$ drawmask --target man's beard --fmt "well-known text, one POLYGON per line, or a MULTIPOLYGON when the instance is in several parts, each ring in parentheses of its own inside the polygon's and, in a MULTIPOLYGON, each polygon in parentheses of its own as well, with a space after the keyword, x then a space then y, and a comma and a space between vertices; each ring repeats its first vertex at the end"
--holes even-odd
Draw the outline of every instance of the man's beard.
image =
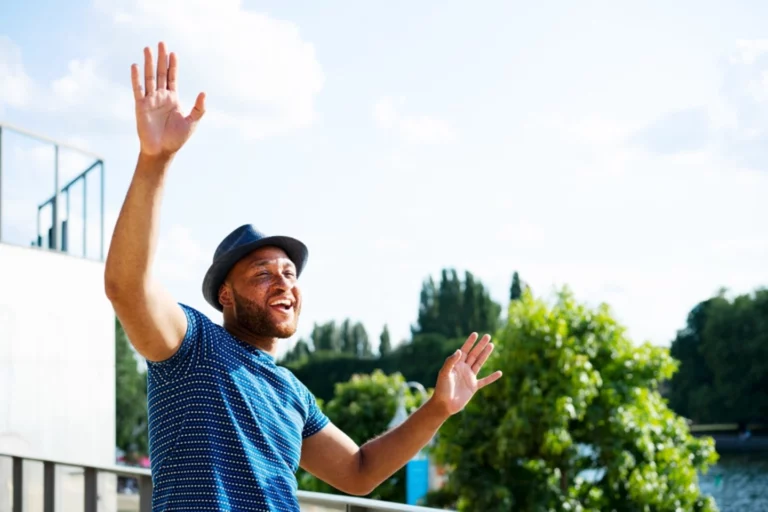
POLYGON ((267 338, 278 338, 283 339, 288 338, 294 334, 296 330, 296 325, 299 314, 298 304, 294 304, 294 320, 292 324, 281 323, 277 325, 271 316, 271 312, 268 305, 263 307, 254 301, 240 295, 233 289, 234 305, 234 311, 237 322, 244 329, 256 336, 267 338))

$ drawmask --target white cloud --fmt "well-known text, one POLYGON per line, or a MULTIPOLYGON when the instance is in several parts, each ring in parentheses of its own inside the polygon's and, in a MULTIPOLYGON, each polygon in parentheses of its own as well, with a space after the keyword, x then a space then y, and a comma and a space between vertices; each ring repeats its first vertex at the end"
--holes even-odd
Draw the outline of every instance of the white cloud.
POLYGON ((48 102, 43 103, 46 110, 53 112, 71 113, 76 112, 80 116, 86 116, 92 119, 112 120, 124 123, 133 121, 134 117, 133 101, 133 94, 129 86, 122 83, 113 82, 106 77, 105 73, 94 59, 89 58, 84 60, 71 60, 68 65, 68 73, 64 76, 53 81, 50 87, 52 93, 48 102))
POLYGON ((445 120, 423 115, 402 114, 400 110, 404 103, 403 99, 396 102, 393 98, 382 98, 374 105, 373 116, 374 120, 379 127, 386 129, 394 129, 408 142, 416 144, 441 144, 457 141, 458 133, 453 124, 445 120))
POLYGON ((238 128, 246 138, 258 138, 287 133, 310 125, 315 117, 314 102, 324 83, 324 75, 312 44, 302 39, 298 26, 243 7, 241 2, 232 0, 216 2, 201 1, 100 0, 96 6, 114 23, 115 39, 109 44, 123 48, 134 48, 133 59, 142 59, 141 49, 147 44, 156 49, 156 40, 163 40, 179 57, 180 89, 191 101, 200 89, 207 93, 210 117, 217 125, 238 128))
POLYGON ((376 239, 372 242, 372 246, 378 251, 394 251, 398 252, 408 250, 410 246, 409 242, 401 238, 391 237, 381 237, 376 239))
POLYGON ((30 98, 34 89, 34 85, 32 80, 27 74, 24 68, 20 49, 7 36, 0 36, 0 113, 5 105, 17 108, 25 108, 30 102, 30 98))
POLYGON ((133 119, 133 99, 130 87, 129 68, 132 62, 143 64, 142 47, 151 46, 155 55, 157 42, 162 39, 179 57, 179 91, 188 109, 199 91, 206 91, 210 122, 214 127, 236 129, 242 137, 253 139, 284 134, 309 126, 315 119, 314 102, 324 83, 324 75, 312 44, 303 40, 297 26, 245 8, 237 1, 207 2, 197 0, 193 2, 133 0, 97 0, 94 5, 108 27, 93 54, 69 61, 67 74, 42 87, 25 74, 20 51, 8 40, 0 39, 0 102, 18 108, 28 108, 62 114, 78 113, 80 119, 117 121, 124 125, 133 119))
POLYGON ((161 281, 177 280, 181 281, 188 280, 193 276, 202 278, 209 263, 211 255, 207 254, 197 240, 193 237, 190 229, 181 225, 175 224, 159 239, 156 257, 153 270, 161 281))
POLYGON ((768 52, 768 40, 765 39, 749 40, 742 39, 742 40, 737 41, 737 51, 730 56, 730 61, 735 64, 742 64, 751 65, 755 63, 757 59, 768 52))
POLYGON ((523 219, 510 223, 503 222, 496 233, 496 240, 505 243, 509 242, 513 243, 517 246, 535 246, 546 241, 546 237, 542 227, 530 221, 523 219))

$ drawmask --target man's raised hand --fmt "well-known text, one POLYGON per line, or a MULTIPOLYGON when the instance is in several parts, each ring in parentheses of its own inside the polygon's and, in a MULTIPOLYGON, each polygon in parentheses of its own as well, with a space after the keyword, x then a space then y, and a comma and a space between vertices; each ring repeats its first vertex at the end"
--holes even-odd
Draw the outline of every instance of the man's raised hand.
POLYGON ((478 341, 478 333, 472 333, 465 342, 461 349, 449 356, 439 374, 432 399, 439 404, 446 414, 451 415, 461 411, 478 390, 498 380, 502 375, 502 371, 497 371, 481 379, 477 379, 477 375, 491 354, 494 348, 489 335, 485 335, 478 341))
POLYGON ((135 63, 131 67, 131 75, 136 111, 137 128, 142 154, 150 156, 165 155, 170 156, 176 153, 190 137, 205 112, 205 94, 201 92, 197 97, 194 107, 186 117, 181 111, 177 90, 177 74, 178 64, 176 55, 172 53, 168 55, 164 42, 159 42, 156 72, 151 49, 147 46, 144 50, 143 88, 140 76, 139 66, 135 63))

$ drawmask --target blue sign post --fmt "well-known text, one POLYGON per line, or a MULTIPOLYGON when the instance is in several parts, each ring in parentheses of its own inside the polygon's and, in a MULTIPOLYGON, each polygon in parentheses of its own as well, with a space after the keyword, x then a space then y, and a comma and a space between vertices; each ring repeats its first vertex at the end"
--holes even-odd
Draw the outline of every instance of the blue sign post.
POLYGON ((425 497, 429 489, 429 459, 422 455, 409 461, 406 466, 406 503, 410 505, 417 505, 418 501, 425 497))
MULTIPOLYGON (((410 505, 417 505, 418 501, 425 497, 429 490, 429 459, 423 451, 419 451, 406 465, 406 502, 410 505)), ((390 428, 395 428, 402 423, 408 418, 408 414, 405 403, 405 391, 410 387, 416 388, 425 400, 428 396, 424 386, 417 382, 406 382, 399 391, 398 396, 398 405, 394 416, 389 425, 390 428)))

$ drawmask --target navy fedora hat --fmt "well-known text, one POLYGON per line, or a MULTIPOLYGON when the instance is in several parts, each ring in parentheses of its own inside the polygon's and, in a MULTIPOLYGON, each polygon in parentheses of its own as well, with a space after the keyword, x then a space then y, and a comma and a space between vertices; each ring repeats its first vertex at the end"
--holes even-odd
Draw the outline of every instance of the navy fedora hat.
POLYGON ((204 297, 209 304, 219 311, 224 310, 218 299, 219 290, 229 272, 236 263, 245 256, 258 248, 269 246, 281 248, 296 267, 297 278, 304 268, 308 257, 308 250, 304 243, 294 238, 283 236, 266 236, 251 225, 247 224, 237 228, 224 238, 215 251, 212 263, 205 275, 202 289, 204 297))

